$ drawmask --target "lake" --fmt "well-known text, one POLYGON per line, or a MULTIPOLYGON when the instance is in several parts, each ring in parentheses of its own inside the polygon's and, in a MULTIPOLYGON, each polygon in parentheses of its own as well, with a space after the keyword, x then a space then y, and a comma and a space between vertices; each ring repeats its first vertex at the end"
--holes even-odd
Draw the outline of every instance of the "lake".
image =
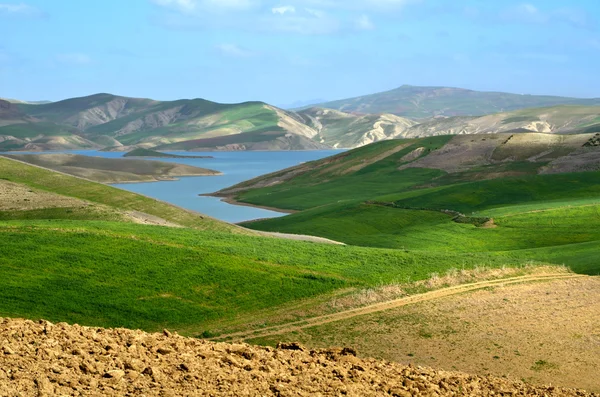
MULTIPOLYGON (((183 177, 175 181, 165 181, 145 183, 123 184, 117 184, 113 186, 165 201, 187 209, 193 210, 224 221, 235 223, 256 219, 282 216, 287 214, 253 207, 233 205, 224 202, 219 198, 202 196, 198 194, 212 193, 224 188, 255 177, 307 162, 338 154, 342 150, 322 150, 318 151, 228 152, 169 152, 173 154, 203 156, 214 156, 210 159, 178 159, 160 158, 156 160, 186 164, 220 171, 224 175, 216 176, 194 177, 183 177)), ((84 150, 60 152, 110 158, 120 158, 125 153, 84 150)))

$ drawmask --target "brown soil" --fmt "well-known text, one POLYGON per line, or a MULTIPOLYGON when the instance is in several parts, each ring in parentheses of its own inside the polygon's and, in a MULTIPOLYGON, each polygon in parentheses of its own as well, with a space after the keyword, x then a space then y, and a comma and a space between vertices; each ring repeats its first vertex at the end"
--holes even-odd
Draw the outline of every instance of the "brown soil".
POLYGON ((307 328, 331 323, 405 306, 420 303, 487 288, 522 283, 547 280, 578 278, 587 277, 568 273, 552 273, 550 274, 538 274, 483 281, 474 283, 457 285, 428 292, 421 294, 417 294, 365 306, 314 317, 298 321, 256 330, 238 332, 220 336, 214 339, 225 340, 240 340, 260 338, 292 332, 307 328))
POLYGON ((49 396, 54 395, 126 395, 167 396, 183 395, 278 396, 377 396, 381 395, 400 396, 422 395, 443 396, 535 395, 540 396, 595 396, 591 393, 551 386, 538 387, 494 377, 481 377, 368 359, 358 359, 352 349, 307 350, 296 344, 282 344, 277 349, 256 347, 243 344, 214 343, 173 335, 167 331, 162 334, 151 334, 123 329, 105 329, 57 324, 0 318, 0 396, 28 395, 49 396))
POLYGON ((600 382, 598 376, 600 365, 600 277, 582 277, 578 278, 500 286, 406 306, 372 314, 263 339, 261 343, 283 340, 296 340, 315 348, 336 345, 351 346, 370 357, 485 375, 501 376, 513 379, 523 379, 532 384, 550 384, 583 388, 596 393, 600 392, 600 382))

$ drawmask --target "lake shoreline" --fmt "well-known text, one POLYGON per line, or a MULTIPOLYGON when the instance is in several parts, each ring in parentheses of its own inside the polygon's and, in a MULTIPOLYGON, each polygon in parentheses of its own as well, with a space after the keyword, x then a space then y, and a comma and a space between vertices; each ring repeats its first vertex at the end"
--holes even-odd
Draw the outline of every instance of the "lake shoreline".
POLYGON ((171 178, 160 179, 148 180, 126 181, 108 182, 98 182, 110 185, 127 184, 153 183, 160 182, 175 182, 180 180, 180 178, 189 177, 210 177, 221 176, 225 173, 219 172, 220 173, 204 174, 188 174, 178 175, 171 178))
MULTIPOLYGON (((236 200, 231 196, 224 196, 213 193, 204 193, 202 194, 198 194, 198 196, 220 198, 222 202, 232 205, 249 207, 267 210, 269 211, 276 212, 284 214, 292 214, 297 213, 300 211, 282 209, 274 207, 265 206, 257 205, 241 202, 236 200)), ((250 222, 260 220, 255 218, 254 220, 242 221, 245 222, 250 222)), ((268 218, 259 218, 262 219, 270 219, 268 218)))

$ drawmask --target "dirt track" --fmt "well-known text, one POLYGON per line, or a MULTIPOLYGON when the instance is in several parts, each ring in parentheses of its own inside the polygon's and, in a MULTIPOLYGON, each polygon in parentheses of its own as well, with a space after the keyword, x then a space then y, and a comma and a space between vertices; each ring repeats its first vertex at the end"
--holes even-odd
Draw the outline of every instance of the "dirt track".
POLYGON ((456 372, 437 371, 426 368, 401 365, 384 361, 358 359, 352 349, 307 350, 296 344, 284 345, 277 349, 257 347, 241 344, 215 343, 173 335, 167 331, 162 334, 148 334, 141 331, 95 328, 0 318, 0 396, 42 396, 65 395, 69 396, 134 395, 157 396, 222 396, 379 396, 384 395, 405 397, 418 395, 439 396, 489 396, 493 395, 532 396, 598 396, 592 393, 551 386, 533 386, 500 378, 474 376, 456 372))
POLYGON ((545 274, 531 275, 486 281, 449 287, 421 294, 410 296, 353 309, 343 311, 276 326, 269 327, 258 330, 240 332, 222 335, 212 340, 228 340, 239 341, 250 338, 258 338, 296 331, 303 328, 316 326, 364 315, 409 305, 482 289, 486 288, 520 283, 541 281, 587 277, 585 276, 561 273, 556 273, 552 274, 545 274))

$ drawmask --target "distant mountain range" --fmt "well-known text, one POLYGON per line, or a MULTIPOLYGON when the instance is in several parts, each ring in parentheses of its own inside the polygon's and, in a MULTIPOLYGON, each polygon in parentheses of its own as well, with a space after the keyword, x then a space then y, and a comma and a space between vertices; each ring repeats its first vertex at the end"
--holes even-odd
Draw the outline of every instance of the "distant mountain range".
POLYGON ((97 94, 91 96, 38 105, 0 101, 0 150, 53 150, 83 148, 111 148, 115 150, 128 150, 134 147, 154 148, 164 150, 300 150, 358 146, 382 139, 394 138, 415 122, 391 115, 358 116, 335 111, 311 109, 301 112, 286 111, 261 102, 248 102, 237 104, 222 104, 200 99, 161 102, 149 99, 130 98, 106 94, 97 94))
POLYGON ((578 133, 600 131, 600 105, 600 99, 580 99, 477 92, 453 88, 415 87, 405 86, 390 92, 325 104, 334 107, 339 102, 339 110, 318 106, 294 111, 284 110, 262 102, 248 102, 236 104, 223 104, 201 99, 162 101, 103 94, 39 104, 0 100, 0 150, 48 150, 99 149, 123 151, 139 147, 161 150, 304 150, 334 148, 352 148, 387 139, 436 135, 489 133, 505 131, 514 132, 578 133), (550 107, 521 110, 529 105, 550 107), (500 109, 520 109, 497 113, 500 109), (489 110, 492 115, 477 116, 489 110), (395 112, 381 112, 384 108, 395 112), (412 115, 412 119, 399 114, 412 115), (425 119, 418 117, 436 115, 425 119))
POLYGON ((525 95, 496 92, 483 92, 451 87, 422 87, 405 85, 396 89, 379 93, 352 98, 322 103, 313 106, 329 108, 351 113, 369 114, 376 113, 389 113, 404 117, 415 119, 425 119, 438 116, 450 117, 457 116, 478 116, 502 112, 506 112, 528 108, 546 107, 561 105, 600 105, 600 98, 586 99, 552 96, 525 95))

